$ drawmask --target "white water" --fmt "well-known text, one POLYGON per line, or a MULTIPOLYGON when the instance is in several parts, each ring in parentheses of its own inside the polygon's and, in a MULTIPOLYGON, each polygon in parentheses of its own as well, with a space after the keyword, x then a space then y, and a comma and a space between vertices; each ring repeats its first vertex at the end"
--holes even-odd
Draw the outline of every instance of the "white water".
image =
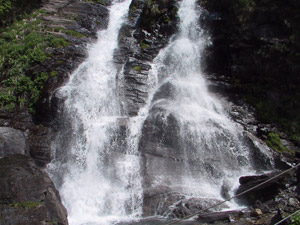
MULTIPOLYGON (((254 174, 255 170, 250 153, 251 149, 244 140, 240 129, 234 122, 229 119, 217 97, 208 92, 206 82, 201 70, 201 54, 208 41, 199 28, 198 21, 201 10, 195 6, 195 0, 183 0, 179 9, 180 25, 180 31, 165 49, 161 50, 153 62, 150 77, 157 81, 151 98, 143 110, 150 113, 145 115, 152 118, 163 118, 167 133, 177 127, 169 127, 168 119, 171 115, 178 124, 180 131, 178 136, 174 137, 174 141, 179 138, 180 152, 177 156, 177 160, 185 163, 173 162, 169 160, 153 159, 148 159, 148 169, 152 176, 150 184, 153 188, 164 186, 182 194, 189 198, 222 199, 221 194, 222 185, 227 184, 232 188, 229 192, 232 196, 234 188, 238 186, 238 177, 245 175, 254 174)), ((227 206, 236 207, 235 203, 231 202, 227 206)))
MULTIPOLYGON (((135 146, 128 150, 131 154, 121 154, 116 151, 117 142, 114 138, 114 133, 118 132, 118 124, 123 119, 120 112, 117 88, 117 71, 113 63, 113 53, 117 45, 118 33, 123 21, 126 17, 129 6, 131 0, 126 0, 122 2, 115 1, 111 7, 109 24, 107 29, 99 32, 98 37, 98 42, 90 48, 88 59, 72 74, 68 83, 59 90, 60 97, 65 98, 64 113, 71 126, 66 128, 72 132, 68 145, 61 144, 57 147, 67 147, 64 151, 66 162, 61 158, 50 164, 49 171, 54 174, 61 173, 62 180, 55 182, 60 183, 59 188, 63 203, 67 209, 69 217, 69 223, 73 225, 86 224, 108 224, 140 215, 141 199, 141 185, 139 175, 139 158, 135 154, 135 146)), ((68 135, 65 130, 56 142, 68 135)))
POLYGON ((170 168, 164 163, 158 164, 153 168, 154 186, 165 185, 188 196, 221 199, 220 190, 223 180, 228 180, 232 185, 240 175, 253 172, 249 159, 249 149, 240 141, 240 137, 234 123, 228 119, 219 100, 208 92, 201 70, 200 63, 202 50, 207 41, 200 31, 197 20, 200 12, 195 6, 195 0, 183 0, 179 9, 180 23, 180 32, 175 36, 168 46, 161 51, 154 61, 149 75, 150 97, 145 107, 140 110, 138 116, 131 118, 122 118, 118 94, 117 71, 113 63, 113 53, 117 45, 118 33, 123 21, 127 16, 130 0, 126 0, 122 2, 114 2, 110 10, 110 21, 107 29, 98 33, 99 41, 90 47, 88 59, 72 74, 68 83, 60 89, 59 94, 65 101, 64 110, 66 129, 61 131, 54 145, 57 150, 56 159, 50 164, 48 169, 57 185, 64 204, 68 211, 70 225, 104 225, 115 224, 121 221, 129 221, 142 215, 142 192, 141 162, 138 146, 143 124, 153 109, 160 108, 160 117, 166 119, 170 115, 174 115, 180 127, 180 137, 182 145, 182 156, 186 163, 177 167, 170 168), (172 96, 166 96, 162 98, 155 98, 155 94, 166 84, 170 84, 174 89, 172 96), (126 120, 127 130, 124 138, 120 140, 120 124, 126 120), (208 164, 214 171, 207 169, 208 164))

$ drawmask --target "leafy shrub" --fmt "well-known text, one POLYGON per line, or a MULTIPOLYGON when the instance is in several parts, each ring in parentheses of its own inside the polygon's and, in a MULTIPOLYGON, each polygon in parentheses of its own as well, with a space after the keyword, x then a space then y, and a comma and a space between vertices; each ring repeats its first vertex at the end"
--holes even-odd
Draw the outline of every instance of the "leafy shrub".
POLYGON ((289 151, 282 143, 280 139, 280 136, 276 133, 271 132, 268 134, 268 138, 266 142, 270 147, 276 151, 281 152, 285 152, 289 151))
POLYGON ((288 224, 291 225, 300 225, 300 213, 297 214, 290 219, 292 221, 288 224))
POLYGON ((44 51, 48 47, 55 47, 55 48, 68 46, 70 43, 63 39, 48 33, 43 21, 38 19, 44 12, 40 10, 36 10, 28 19, 24 19, 4 28, 0 29, 0 80, 1 84, 0 93, 0 108, 3 110, 13 110, 16 108, 22 108, 26 107, 33 112, 33 106, 38 100, 40 96, 40 92, 43 88, 48 79, 49 75, 47 73, 39 71, 33 71, 33 67, 43 62, 51 56, 44 51))

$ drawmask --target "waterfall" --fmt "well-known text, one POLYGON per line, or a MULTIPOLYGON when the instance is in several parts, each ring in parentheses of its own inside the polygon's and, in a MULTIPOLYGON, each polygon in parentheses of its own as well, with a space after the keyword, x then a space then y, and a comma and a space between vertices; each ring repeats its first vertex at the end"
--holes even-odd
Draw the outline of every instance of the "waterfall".
POLYGON ((67 84, 59 90, 59 96, 65 100, 64 109, 65 130, 61 131, 54 144, 56 149, 55 159, 49 166, 49 171, 58 187, 63 202, 68 211, 70 224, 109 224, 122 219, 139 215, 141 204, 141 181, 139 177, 139 158, 134 152, 134 146, 129 150, 132 154, 120 153, 124 140, 119 140, 116 135, 122 132, 119 125, 125 119, 122 118, 117 89, 118 72, 113 63, 113 53, 117 46, 118 33, 123 21, 127 16, 130 0, 120 1, 114 1, 110 9, 110 21, 107 29, 98 33, 98 42, 90 47, 88 59, 72 74, 67 84))
POLYGON ((54 160, 47 168, 59 190, 62 200, 68 211, 70 225, 94 224, 99 225, 115 224, 148 215, 144 208, 152 208, 153 214, 166 216, 171 214, 178 201, 193 199, 222 199, 220 188, 227 182, 231 183, 231 194, 238 177, 244 174, 255 173, 255 153, 234 122, 229 119, 217 97, 209 93, 201 68, 201 54, 207 41, 198 24, 198 19, 201 9, 195 6, 195 0, 183 0, 178 11, 180 19, 179 32, 173 36, 168 46, 161 50, 153 62, 149 74, 149 98, 147 104, 140 110, 138 115, 130 118, 124 117, 121 108, 118 82, 122 80, 113 62, 113 54, 117 46, 119 29, 126 18, 130 0, 114 1, 110 9, 110 21, 107 29, 98 33, 98 42, 90 46, 88 59, 72 74, 69 81, 57 92, 64 101, 62 116, 63 124, 57 137, 53 144, 54 160), (176 193, 174 197, 165 204, 162 199, 147 198, 153 191, 162 195, 176 193), (157 207, 152 205, 149 201, 157 201, 157 207))

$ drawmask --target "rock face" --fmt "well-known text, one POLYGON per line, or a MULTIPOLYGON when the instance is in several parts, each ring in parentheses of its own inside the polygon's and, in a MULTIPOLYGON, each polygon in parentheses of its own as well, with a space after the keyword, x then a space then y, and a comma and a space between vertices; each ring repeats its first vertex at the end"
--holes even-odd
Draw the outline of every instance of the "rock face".
MULTIPOLYGON (((67 80, 69 75, 86 57, 86 45, 95 40, 97 30, 107 27, 108 10, 103 4, 111 4, 107 0, 102 4, 89 1, 57 0, 45 1, 43 8, 46 12, 43 19, 54 34, 64 37, 71 44, 62 48, 49 48, 45 50, 54 57, 31 69, 53 74, 43 89, 42 97, 36 105, 36 113, 33 117, 24 111, 14 113, 0 112, 0 129, 0 157, 7 156, 0 160, 0 222, 4 224, 67 224, 67 213, 60 201, 59 195, 47 174, 39 169, 51 161, 50 145, 55 135, 57 113, 60 109, 61 100, 55 95, 55 91, 67 80), (60 29, 75 31, 79 36, 61 32, 60 29), (10 155, 11 153, 28 154, 34 159, 35 163, 26 155, 10 155)), ((268 84, 276 88, 280 85, 279 90, 269 89, 262 95, 273 101, 280 100, 278 104, 286 102, 277 95, 291 85, 291 92, 297 89, 298 76, 290 76, 286 83, 283 73, 293 74, 299 70, 298 66, 288 67, 290 61, 297 60, 292 58, 285 48, 291 44, 286 35, 288 25, 274 23, 278 20, 264 8, 255 9, 255 20, 249 20, 245 27, 240 27, 231 13, 232 1, 228 0, 216 1, 198 1, 209 2, 201 19, 203 26, 210 30, 213 44, 206 49, 205 70, 209 72, 210 90, 214 92, 223 93, 236 101, 241 93, 262 93, 253 87, 257 82, 261 85, 268 84), (284 67, 277 70, 280 61, 284 55, 288 55, 284 67), (274 62, 261 60, 273 57, 277 58, 274 62), (242 89, 251 83, 249 90, 242 89), (271 79, 273 73, 277 79, 271 79), (266 72, 267 76, 259 77, 266 72)), ((177 9, 178 2, 174 0, 155 0, 151 1, 133 0, 131 4, 127 22, 123 24, 119 36, 119 46, 114 55, 114 60, 119 69, 119 78, 122 84, 120 95, 125 116, 135 116, 148 99, 149 83, 148 77, 152 61, 161 49, 167 45, 170 38, 175 32, 178 24, 177 9)), ((160 169, 167 171, 170 176, 177 177, 185 168, 184 156, 181 150, 179 122, 171 113, 165 118, 161 117, 161 109, 153 107, 151 114, 142 126, 142 135, 139 148, 143 162, 144 188, 144 216, 159 215, 182 218, 220 201, 213 199, 187 198, 183 195, 175 192, 168 187, 168 176, 164 186, 156 186, 154 177, 160 175, 160 169)), ((276 181, 270 186, 254 191, 257 198, 265 197, 263 201, 268 203, 267 207, 258 203, 249 195, 239 201, 261 208, 264 213, 278 205, 283 206, 282 202, 271 201, 274 195, 282 197, 278 190, 285 188, 276 181), (268 192, 270 188, 275 191, 267 195, 262 194, 268 192)), ((230 115, 246 129, 254 133, 265 128, 258 125, 254 114, 250 114, 246 104, 231 107, 230 115)), ((169 82, 161 86, 153 99, 172 98, 174 87, 169 82)), ((265 175, 255 177, 241 178, 241 186, 238 193, 266 179, 265 175)), ((258 168, 270 168, 270 160, 259 154, 255 145, 252 155, 258 168)), ((284 212, 288 212, 298 207, 299 196, 292 195, 293 189, 286 189, 288 204, 284 212)), ((222 173, 207 162, 204 166, 213 176, 222 177, 222 173)), ((221 214, 214 217, 231 222, 231 216, 221 214)), ((223 186, 223 196, 229 196, 229 187, 223 186)), ((199 221, 214 221, 214 218, 203 218, 199 217, 199 221)), ((300 103, 295 101, 290 103, 298 108, 300 103)), ((122 126, 122 131, 126 132, 126 125, 122 126)), ((248 135, 252 145, 255 141, 248 135)), ((239 224, 249 223, 245 220, 239 224)), ((187 163, 195 164, 195 160, 187 163)), ((120 136, 126 136, 120 132, 120 136)))
POLYGON ((56 89, 60 87, 68 78, 70 73, 86 58, 86 48, 88 43, 96 40, 98 30, 106 28, 108 21, 108 9, 103 5, 95 3, 82 1, 60 0, 52 0, 45 3, 42 8, 48 13, 42 19, 46 21, 47 27, 53 29, 52 35, 53 34, 64 38, 71 44, 63 48, 48 48, 46 52, 53 55, 51 59, 44 61, 41 65, 37 65, 33 70, 43 71, 50 74, 54 72, 56 75, 49 78, 45 87, 43 90, 42 96, 36 107, 35 121, 36 120, 44 124, 50 124, 55 118, 59 109, 60 100, 56 98, 55 93, 56 89))
POLYGON ((62 0, 50 0, 48 1, 42 1, 41 7, 44 12, 41 19, 49 32, 58 37, 63 37, 66 41, 67 45, 63 47, 50 47, 45 50, 50 57, 46 60, 30 69, 30 73, 37 71, 43 72, 50 75, 48 80, 41 93, 41 97, 35 106, 35 114, 29 114, 26 109, 20 109, 14 112, 6 111, 0 111, 0 176, 1 180, 0 185, 0 224, 9 224, 13 225, 18 224, 59 224, 64 225, 68 224, 66 210, 62 204, 59 195, 52 182, 46 173, 40 169, 51 161, 51 143, 55 135, 55 129, 57 124, 55 120, 61 101, 55 95, 55 91, 68 79, 69 75, 86 57, 86 50, 87 44, 96 40, 98 30, 106 27, 108 20, 108 10, 106 6, 110 4, 110 1, 103 1, 103 4, 84 1, 62 0))
POLYGON ((59 37, 65 38, 69 45, 64 47, 57 47, 59 48, 50 47, 46 49, 47 53, 53 56, 32 68, 32 72, 39 71, 49 74, 53 73, 48 80, 41 93, 41 97, 35 106, 35 115, 29 114, 26 110, 22 110, 15 112, 0 111, 0 126, 9 127, 20 130, 25 134, 30 148, 30 156, 35 159, 39 166, 44 166, 51 161, 51 150, 50 148, 51 142, 55 135, 55 128, 57 124, 55 120, 60 108, 61 100, 55 96, 55 92, 68 78, 70 74, 86 57, 86 50, 87 44, 96 40, 97 36, 97 31, 106 27, 108 20, 108 11, 107 6, 111 1, 105 1, 105 5, 91 2, 66 0, 52 0, 43 2, 42 9, 46 12, 42 17, 47 28, 52 29, 51 33, 59 37))
MULTIPOLYGON (((282 180, 283 182, 284 177, 282 176, 270 181, 263 185, 256 188, 250 192, 245 194, 244 194, 238 198, 238 202, 241 204, 251 205, 252 204, 256 201, 258 200, 262 202, 265 202, 271 199, 277 194, 279 193, 280 189, 284 188, 283 184, 282 180)), ((240 185, 236 192, 237 195, 251 188, 264 182, 277 175, 279 173, 277 172, 272 172, 272 173, 256 176, 248 176, 242 177, 239 179, 240 185)))
POLYGON ((220 90, 226 95, 233 96, 238 96, 238 100, 242 98, 255 107, 259 120, 268 123, 275 123, 291 135, 293 142, 299 145, 299 118, 298 113, 300 108, 299 95, 299 63, 299 44, 299 20, 295 19, 300 7, 299 1, 290 0, 288 4, 284 4, 279 1, 261 1, 253 0, 241 1, 225 0, 217 1, 213 0, 211 1, 198 1, 207 10, 201 18, 201 22, 208 31, 211 37, 212 45, 206 49, 204 64, 208 73, 214 75, 213 79, 215 84, 219 83, 220 90))
POLYGON ((128 21, 122 26, 119 36, 119 47, 114 56, 114 60, 124 74, 124 86, 121 94, 123 103, 124 111, 130 116, 136 115, 139 109, 144 106, 148 95, 149 88, 148 73, 151 67, 150 64, 161 49, 166 46, 172 34, 174 34, 177 29, 177 24, 178 20, 177 15, 177 2, 173 0, 161 1, 160 0, 154 1, 133 0, 130 6, 128 21))
POLYGON ((19 130, 7 127, 0 127, 0 158, 5 156, 9 154, 19 154, 28 155, 29 151, 29 146, 26 139, 24 133, 19 130))
POLYGON ((64 225, 68 224, 66 210, 62 204, 58 193, 48 175, 37 167, 31 159, 27 156, 16 154, 10 155, 0 159, 0 173, 1 177, 0 190, 0 224, 13 225, 20 224, 24 225, 37 224, 57 224, 64 225))

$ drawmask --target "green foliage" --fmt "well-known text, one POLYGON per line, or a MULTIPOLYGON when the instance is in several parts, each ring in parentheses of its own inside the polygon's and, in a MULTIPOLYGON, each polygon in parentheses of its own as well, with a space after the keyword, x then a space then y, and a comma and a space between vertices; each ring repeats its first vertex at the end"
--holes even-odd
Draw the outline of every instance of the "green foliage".
POLYGON ((58 225, 59 224, 58 220, 54 220, 50 222, 46 222, 47 224, 52 225, 58 225))
POLYGON ((152 5, 153 4, 151 0, 146 0, 145 7, 148 9, 150 9, 152 5))
POLYGON ((140 72, 141 72, 142 68, 141 66, 136 66, 132 68, 134 69, 133 70, 140 72))
POLYGON ((233 9, 236 16, 239 22, 245 22, 249 17, 251 12, 253 12, 255 8, 256 4, 254 0, 235 0, 233 4, 233 9))
POLYGON ((59 74, 58 71, 51 71, 50 75, 51 77, 55 77, 59 74))
POLYGON ((48 45, 49 43, 49 47, 50 46, 57 48, 61 48, 66 47, 70 45, 70 42, 66 41, 65 39, 56 37, 52 37, 49 41, 48 45))
POLYGON ((205 7, 208 3, 208 1, 206 0, 198 0, 198 3, 203 7, 205 7))
POLYGON ((86 2, 94 3, 98 3, 104 5, 109 5, 109 3, 103 0, 83 0, 86 2))
POLYGON ((0 19, 2 20, 5 16, 11 9, 12 5, 10 0, 0 0, 0 19))
POLYGON ((154 16, 162 14, 161 13, 160 9, 159 9, 158 5, 154 5, 151 9, 151 16, 154 16))
POLYGON ((280 137, 277 133, 270 132, 268 135, 268 139, 266 141, 267 144, 273 149, 278 152, 286 152, 291 151, 285 147, 281 142, 280 137))
MULTIPOLYGON (((0 93, 0 109, 10 111, 16 108, 22 108, 26 107, 33 113, 33 107, 40 97, 40 93, 48 79, 49 75, 43 72, 32 70, 33 67, 43 62, 51 56, 43 51, 48 47, 56 47, 56 48, 68 46, 70 43, 63 39, 48 33, 42 20, 38 19, 40 15, 44 13, 42 10, 37 10, 27 19, 23 19, 22 21, 18 21, 8 27, 0 29, 0 80, 1 84, 0 93)), ((51 77, 58 74, 52 73, 51 77)))
POLYGON ((41 2, 41 0, 32 0, 28 1, 20 0, 0 0, 0 27, 8 25, 8 24, 12 24, 14 21, 19 20, 23 18, 28 14, 29 14, 35 9, 40 6, 41 2))
POLYGON ((294 134, 291 136, 291 140, 295 143, 299 145, 300 143, 300 138, 299 134, 294 134))
POLYGON ((141 50, 142 48, 143 50, 149 48, 150 46, 151 45, 147 44, 142 41, 140 43, 141 50))
POLYGON ((300 213, 299 213, 295 215, 290 219, 291 223, 290 221, 289 225, 300 225, 300 213))
POLYGON ((10 207, 18 208, 29 209, 34 209, 40 206, 41 204, 41 202, 38 202, 28 201, 26 202, 17 202, 9 204, 10 207))
POLYGON ((80 38, 86 36, 84 35, 83 34, 76 31, 70 30, 64 30, 62 31, 68 35, 80 38))

